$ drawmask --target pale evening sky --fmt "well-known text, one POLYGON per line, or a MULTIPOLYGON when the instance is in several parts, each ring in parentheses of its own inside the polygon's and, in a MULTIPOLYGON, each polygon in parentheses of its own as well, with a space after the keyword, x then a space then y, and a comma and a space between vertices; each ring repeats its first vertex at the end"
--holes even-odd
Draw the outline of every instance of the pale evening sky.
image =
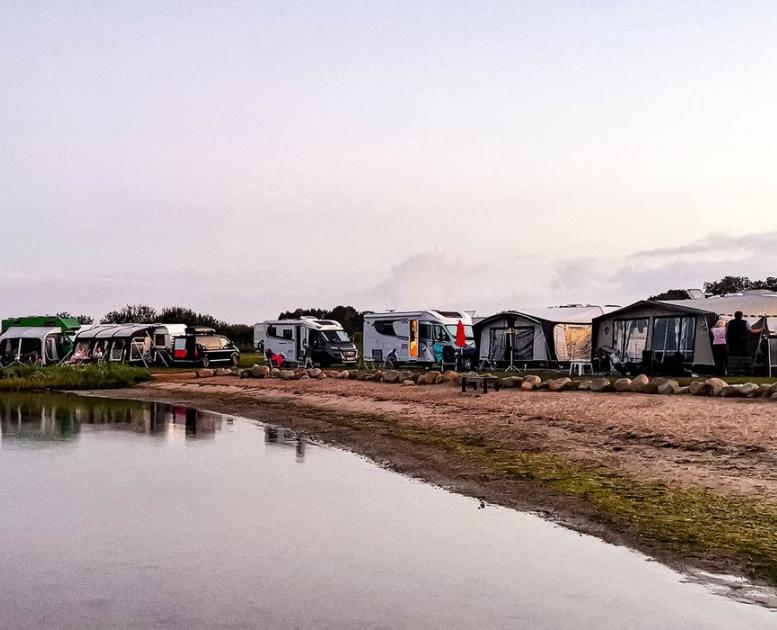
POLYGON ((461 307, 480 312, 569 302, 624 303, 667 288, 695 286, 726 273, 777 276, 777 121, 777 4, 770 2, 227 2, 39 3, 4 1, 0 9, 0 317, 64 310, 98 315, 127 303, 182 304, 233 321, 254 322, 293 307, 350 303, 360 308, 461 307))

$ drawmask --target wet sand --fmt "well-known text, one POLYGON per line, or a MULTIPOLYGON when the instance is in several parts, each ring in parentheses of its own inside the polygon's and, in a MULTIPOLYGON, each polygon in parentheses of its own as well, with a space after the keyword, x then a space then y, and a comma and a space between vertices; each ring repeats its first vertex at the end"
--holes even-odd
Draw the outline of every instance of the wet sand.
POLYGON ((130 390, 103 392, 98 394, 186 404, 289 426, 322 440, 352 449, 395 469, 467 494, 507 506, 538 511, 571 526, 614 542, 628 542, 679 566, 688 558, 694 565, 717 570, 738 570, 737 560, 701 553, 685 559, 665 550, 662 543, 644 538, 640 533, 605 522, 581 498, 566 496, 525 480, 505 478, 461 453, 406 439, 398 439, 386 427, 399 427, 416 432, 424 430, 495 444, 515 452, 551 454, 581 466, 603 468, 638 480, 777 504, 777 405, 772 401, 617 393, 523 391, 515 388, 486 394, 461 393, 459 388, 449 385, 401 387, 393 384, 334 379, 290 381, 218 377, 195 380, 190 373, 176 373, 130 390), (384 425, 358 424, 361 418, 380 418, 384 425))

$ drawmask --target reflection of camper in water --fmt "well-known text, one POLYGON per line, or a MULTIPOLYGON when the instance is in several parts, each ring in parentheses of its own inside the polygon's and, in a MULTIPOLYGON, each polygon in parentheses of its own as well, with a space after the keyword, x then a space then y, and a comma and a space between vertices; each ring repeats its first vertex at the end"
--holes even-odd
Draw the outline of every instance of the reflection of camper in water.
POLYGON ((269 445, 288 446, 295 447, 296 461, 301 463, 304 459, 305 453, 305 442, 304 437, 288 429, 279 427, 267 426, 264 431, 265 439, 265 443, 269 445))

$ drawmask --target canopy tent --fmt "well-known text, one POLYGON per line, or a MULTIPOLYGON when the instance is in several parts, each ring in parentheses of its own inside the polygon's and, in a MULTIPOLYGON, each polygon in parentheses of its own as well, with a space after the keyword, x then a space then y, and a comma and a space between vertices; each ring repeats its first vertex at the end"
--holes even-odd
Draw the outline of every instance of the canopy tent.
POLYGON ((565 362, 591 360, 591 326, 593 318, 601 315, 608 309, 599 306, 585 305, 568 306, 528 309, 524 311, 504 311, 478 321, 474 326, 476 340, 481 364, 499 366, 513 364, 549 367, 565 362))
POLYGON ((83 361, 104 361, 148 364, 153 346, 153 332, 158 328, 159 324, 131 324, 100 324, 83 330, 75 337, 75 348, 70 358, 72 362, 83 361))
POLYGON ((31 327, 10 327, 0 337, 0 365, 7 366, 16 363, 22 364, 37 363, 44 364, 60 361, 60 341, 63 331, 58 327, 31 327))
POLYGON ((710 330, 718 319, 731 319, 736 311, 742 311, 744 317, 754 328, 764 326, 764 339, 753 339, 758 344, 755 350, 763 355, 762 361, 770 374, 777 366, 777 293, 766 291, 750 291, 744 293, 717 297, 680 300, 652 301, 643 300, 596 318, 593 323, 593 341, 594 355, 612 354, 628 369, 658 372, 675 372, 689 369, 711 371, 715 369, 710 330))

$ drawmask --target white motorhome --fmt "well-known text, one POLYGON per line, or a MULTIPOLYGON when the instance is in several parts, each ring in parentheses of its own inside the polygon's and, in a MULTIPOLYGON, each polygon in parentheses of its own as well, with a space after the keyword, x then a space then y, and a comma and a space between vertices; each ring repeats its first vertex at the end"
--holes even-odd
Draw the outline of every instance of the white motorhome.
POLYGON ((264 354, 269 351, 276 355, 283 355, 285 362, 296 363, 303 361, 306 349, 313 363, 327 366, 336 363, 355 364, 358 358, 358 350, 339 322, 306 316, 299 319, 271 320, 255 324, 254 329, 254 344, 258 352, 264 354))
POLYGON ((459 322, 463 323, 467 345, 462 350, 462 359, 465 366, 472 365, 476 357, 475 342, 471 315, 463 311, 431 310, 373 313, 365 316, 363 335, 363 351, 365 358, 378 362, 394 364, 418 364, 422 365, 453 364, 456 360, 456 348, 455 341, 459 322))

